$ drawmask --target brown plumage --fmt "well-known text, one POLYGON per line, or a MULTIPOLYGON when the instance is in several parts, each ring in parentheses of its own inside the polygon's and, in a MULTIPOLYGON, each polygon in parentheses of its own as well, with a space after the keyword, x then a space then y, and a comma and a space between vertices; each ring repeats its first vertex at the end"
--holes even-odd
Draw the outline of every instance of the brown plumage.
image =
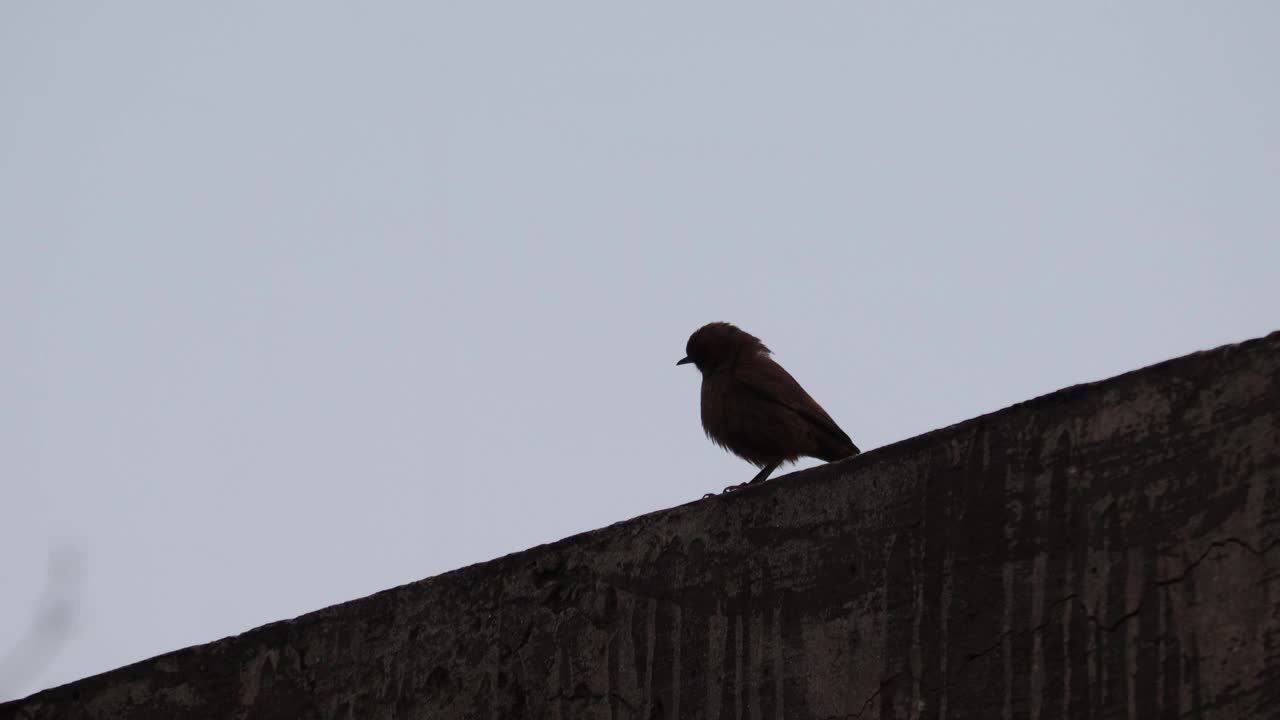
POLYGON ((750 483, 761 482, 783 462, 791 462, 806 456, 830 462, 858 454, 859 449, 822 408, 791 375, 770 357, 770 350, 757 338, 729 323, 713 322, 693 332, 687 343, 687 356, 676 364, 693 363, 702 374, 701 403, 702 424, 708 436, 717 444, 760 468, 760 472, 750 483))

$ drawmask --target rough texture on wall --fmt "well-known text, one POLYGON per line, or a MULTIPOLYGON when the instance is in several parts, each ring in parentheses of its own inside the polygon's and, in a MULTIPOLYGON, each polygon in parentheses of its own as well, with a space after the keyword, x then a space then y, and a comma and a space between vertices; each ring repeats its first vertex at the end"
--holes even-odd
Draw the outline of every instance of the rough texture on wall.
POLYGON ((0 706, 0 719, 74 718, 788 718, 1280 718, 1280 332, 1266 338, 1187 356, 1111 379, 1065 390, 831 465, 785 476, 746 491, 677 507, 106 673, 0 706))

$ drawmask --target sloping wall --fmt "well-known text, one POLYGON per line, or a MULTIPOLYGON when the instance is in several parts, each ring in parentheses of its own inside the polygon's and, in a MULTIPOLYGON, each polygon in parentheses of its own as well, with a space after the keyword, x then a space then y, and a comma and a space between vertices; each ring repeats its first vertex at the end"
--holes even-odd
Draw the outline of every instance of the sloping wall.
POLYGON ((1280 332, 1265 338, 1187 356, 1101 382, 1067 389, 835 464, 785 476, 747 491, 677 507, 120 669, 0 706, 0 718, 848 718, 1280 717, 1280 332))

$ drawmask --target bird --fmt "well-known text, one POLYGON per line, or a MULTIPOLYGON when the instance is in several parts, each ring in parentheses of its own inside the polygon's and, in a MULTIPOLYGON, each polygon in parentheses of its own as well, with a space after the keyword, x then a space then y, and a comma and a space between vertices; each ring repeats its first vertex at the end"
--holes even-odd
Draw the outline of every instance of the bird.
POLYGON ((812 457, 830 462, 857 455, 861 451, 829 415, 771 355, 771 351, 756 337, 727 322, 711 322, 694 331, 686 343, 686 355, 676 365, 693 364, 701 373, 701 423, 712 442, 761 469, 749 482, 724 488, 728 492, 765 481, 783 462, 793 462, 802 457, 812 457))

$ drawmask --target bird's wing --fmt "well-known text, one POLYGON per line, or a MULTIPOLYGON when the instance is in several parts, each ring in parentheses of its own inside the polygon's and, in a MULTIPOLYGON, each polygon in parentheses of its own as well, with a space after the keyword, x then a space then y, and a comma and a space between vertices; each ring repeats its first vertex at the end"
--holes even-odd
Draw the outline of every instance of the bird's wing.
POLYGON ((827 434, 838 444, 846 444, 856 453, 860 452, 849 437, 822 408, 783 367, 766 355, 735 366, 733 376, 761 400, 783 406, 802 417, 827 434))

